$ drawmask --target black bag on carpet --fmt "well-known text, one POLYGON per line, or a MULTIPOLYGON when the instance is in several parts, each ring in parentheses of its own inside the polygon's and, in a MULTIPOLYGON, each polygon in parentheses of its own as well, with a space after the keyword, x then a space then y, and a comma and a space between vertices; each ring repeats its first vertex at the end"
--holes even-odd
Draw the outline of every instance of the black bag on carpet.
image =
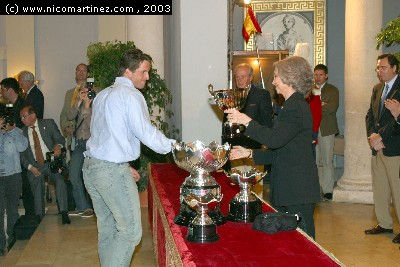
POLYGON ((299 217, 297 214, 292 214, 277 212, 271 212, 267 213, 264 213, 257 216, 256 217, 253 224, 253 229, 257 230, 271 234, 282 231, 289 231, 294 230, 297 228, 299 217))
POLYGON ((30 238, 33 234, 39 224, 39 221, 36 215, 23 215, 19 217, 14 226, 14 230, 15 236, 17 240, 25 240, 30 238))

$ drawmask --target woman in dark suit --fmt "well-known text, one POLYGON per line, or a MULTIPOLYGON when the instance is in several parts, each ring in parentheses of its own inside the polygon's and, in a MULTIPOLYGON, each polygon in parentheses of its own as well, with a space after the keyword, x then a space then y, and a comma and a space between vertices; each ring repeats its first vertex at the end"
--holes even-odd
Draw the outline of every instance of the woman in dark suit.
POLYGON ((233 108, 225 111, 230 122, 243 124, 247 126, 244 134, 251 138, 268 147, 268 150, 250 150, 237 145, 231 150, 230 159, 235 159, 248 157, 253 159, 256 164, 272 164, 270 187, 271 194, 270 198, 272 205, 280 211, 292 213, 300 213, 302 217, 300 227, 311 237, 315 238, 315 234, 313 214, 315 205, 320 199, 320 193, 317 169, 313 159, 312 148, 312 118, 309 106, 303 97, 312 87, 313 73, 311 67, 304 58, 295 56, 275 63, 274 78, 273 82, 278 93, 283 95, 285 103, 273 127, 269 128, 261 125, 246 115, 233 108))

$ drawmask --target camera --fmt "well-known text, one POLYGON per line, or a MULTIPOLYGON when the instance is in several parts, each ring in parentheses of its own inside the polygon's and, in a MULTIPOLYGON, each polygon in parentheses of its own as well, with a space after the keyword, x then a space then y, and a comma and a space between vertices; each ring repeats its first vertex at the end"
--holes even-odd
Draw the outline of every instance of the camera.
POLYGON ((68 177, 68 168, 64 165, 66 154, 66 150, 67 149, 63 148, 61 149, 61 153, 58 157, 54 156, 54 151, 47 152, 46 155, 46 162, 48 162, 50 167, 50 171, 53 173, 60 173, 64 178, 68 177))
POLYGON ((14 114, 13 110, 14 108, 13 104, 6 104, 6 107, 4 112, 4 116, 2 116, 4 119, 4 127, 8 122, 8 124, 13 125, 15 124, 14 114))
POLYGON ((94 78, 87 78, 86 87, 87 89, 88 87, 88 98, 90 99, 94 99, 96 95, 96 93, 93 89, 94 83, 94 78))

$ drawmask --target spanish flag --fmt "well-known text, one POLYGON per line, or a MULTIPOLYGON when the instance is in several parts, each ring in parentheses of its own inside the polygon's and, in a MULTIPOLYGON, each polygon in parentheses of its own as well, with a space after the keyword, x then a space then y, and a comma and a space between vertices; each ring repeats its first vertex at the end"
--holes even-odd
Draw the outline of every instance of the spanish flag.
POLYGON ((255 16, 251 7, 251 5, 248 5, 247 13, 244 22, 242 30, 242 35, 246 42, 247 43, 250 37, 254 32, 258 32, 260 33, 262 32, 259 24, 255 16))

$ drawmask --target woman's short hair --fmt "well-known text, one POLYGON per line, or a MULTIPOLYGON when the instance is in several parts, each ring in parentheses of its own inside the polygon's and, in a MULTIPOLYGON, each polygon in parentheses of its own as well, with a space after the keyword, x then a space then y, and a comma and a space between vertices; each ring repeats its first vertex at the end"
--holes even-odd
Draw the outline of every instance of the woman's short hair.
POLYGON ((301 57, 293 56, 274 63, 274 66, 277 70, 279 76, 283 83, 292 86, 292 88, 298 92, 302 93, 304 95, 308 93, 312 89, 313 77, 313 72, 310 65, 307 60, 301 57))

